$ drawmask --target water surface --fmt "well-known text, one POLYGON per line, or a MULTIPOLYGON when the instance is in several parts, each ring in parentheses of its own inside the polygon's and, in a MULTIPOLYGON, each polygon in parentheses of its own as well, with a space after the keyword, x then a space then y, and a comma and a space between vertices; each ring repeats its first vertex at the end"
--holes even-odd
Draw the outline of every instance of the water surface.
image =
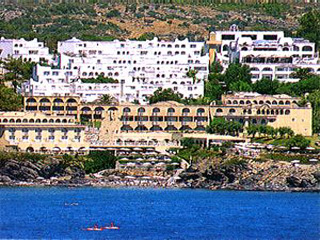
POLYGON ((51 187, 53 188, 0 188, 0 238, 49 239, 141 239, 310 239, 320 239, 320 195, 313 193, 286 193, 189 190, 137 189, 76 188, 72 189, 51 187), (109 225, 112 220, 121 230, 107 230, 99 232, 82 231, 84 227, 92 226, 96 223, 100 225, 109 225))

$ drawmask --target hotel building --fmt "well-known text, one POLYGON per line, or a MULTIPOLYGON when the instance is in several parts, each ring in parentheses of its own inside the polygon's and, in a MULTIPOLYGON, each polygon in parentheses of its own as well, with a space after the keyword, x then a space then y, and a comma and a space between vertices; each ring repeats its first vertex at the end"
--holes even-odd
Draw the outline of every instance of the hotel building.
POLYGON ((234 24, 229 31, 221 31, 211 32, 207 44, 209 48, 210 58, 210 62, 215 61, 219 61, 225 69, 226 69, 231 62, 239 62, 248 65, 251 71, 253 81, 263 78, 276 79, 288 82, 294 82, 300 80, 290 76, 297 68, 305 68, 314 74, 320 74, 320 59, 315 47, 315 43, 310 42, 302 38, 297 38, 285 37, 283 31, 239 31, 234 24))
POLYGON ((49 53, 49 48, 44 46, 44 42, 40 42, 36 39, 34 39, 30 41, 28 41, 22 38, 20 39, 6 39, 2 37, 0 40, 0 59, 16 58, 20 58, 25 61, 30 61, 38 63, 39 62, 45 62, 50 64, 54 62, 53 58, 55 57, 49 53))
POLYGON ((216 117, 222 117, 231 121, 238 121, 246 125, 253 124, 263 124, 275 127, 290 127, 297 134, 308 136, 312 136, 312 109, 309 103, 302 107, 297 105, 299 99, 284 95, 262 95, 255 93, 240 93, 236 94, 223 96, 221 105, 214 102, 210 105, 186 105, 175 102, 159 102, 154 104, 141 106, 136 104, 128 103, 123 103, 108 106, 96 104, 82 103, 79 98, 69 97, 45 97, 37 96, 25 98, 25 110, 35 112, 41 111, 50 114, 64 116, 71 115, 83 120, 102 121, 102 125, 100 132, 104 135, 117 133, 142 132, 205 132, 205 127, 209 124, 210 120, 216 117))
POLYGON ((34 71, 33 78, 23 86, 24 95, 43 96, 47 95, 66 96, 70 95, 78 96, 84 101, 90 102, 95 100, 105 94, 112 94, 118 101, 123 102, 138 100, 144 104, 146 96, 150 95, 159 88, 170 88, 186 97, 196 98, 202 96, 204 91, 204 82, 207 78, 209 71, 208 67, 209 57, 205 50, 205 46, 204 42, 190 42, 186 39, 181 41, 177 39, 171 42, 159 41, 156 37, 152 40, 142 41, 118 41, 118 40, 106 42, 82 41, 73 37, 72 39, 58 43, 58 51, 60 55, 58 69, 54 68, 37 65, 34 71), (80 79, 95 78, 99 76, 109 77, 118 80, 118 83, 101 83, 97 84, 89 83, 82 83, 80 79), (196 79, 187 76, 188 70, 197 70, 196 79))
POLYGON ((74 117, 68 116, 61 116, 49 115, 39 112, 2 112, 0 115, 0 147, 10 149, 15 149, 23 151, 48 153, 52 152, 61 153, 83 153, 87 151, 89 147, 89 143, 86 142, 84 132, 85 126, 77 124, 74 117))

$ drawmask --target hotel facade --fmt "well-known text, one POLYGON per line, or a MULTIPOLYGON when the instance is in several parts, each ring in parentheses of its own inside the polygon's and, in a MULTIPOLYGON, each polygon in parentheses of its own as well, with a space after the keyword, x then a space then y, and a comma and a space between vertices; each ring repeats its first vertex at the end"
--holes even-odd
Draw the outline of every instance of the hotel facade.
POLYGON ((72 39, 58 43, 58 47, 59 59, 55 67, 37 65, 34 70, 33 76, 31 80, 23 86, 23 92, 27 95, 42 96, 49 95, 66 96, 71 95, 78 96, 84 101, 90 102, 95 100, 104 94, 110 94, 116 98, 119 102, 125 102, 137 100, 144 104, 146 97, 150 95, 159 88, 170 88, 186 97, 196 98, 202 96, 204 91, 204 82, 207 78, 209 71, 208 66, 209 56, 205 49, 205 42, 190 42, 186 39, 181 41, 177 39, 171 42, 159 41, 156 37, 152 40, 142 41, 118 41, 118 40, 106 42, 82 41, 73 37, 72 39), (83 83, 80 79, 96 78, 100 76, 116 79, 118 83, 83 83), (196 70, 196 78, 188 77, 187 73, 191 70, 196 70))
POLYGON ((105 133, 120 132, 204 132, 206 127, 213 118, 222 117, 230 121, 238 121, 244 125, 255 124, 260 124, 269 125, 275 127, 290 127, 297 134, 308 136, 312 136, 312 109, 309 102, 304 106, 298 106, 299 98, 295 98, 285 95, 262 95, 255 93, 238 93, 230 95, 223 95, 221 104, 213 102, 211 105, 186 105, 172 101, 166 102, 160 102, 149 105, 141 105, 130 103, 122 103, 114 105, 91 104, 81 102, 80 98, 68 97, 45 97, 37 96, 25 98, 25 110, 33 112, 42 112, 59 116, 75 116, 78 120, 103 121, 106 125, 105 133))
POLYGON ((0 147, 7 149, 13 149, 30 152, 37 152, 48 153, 52 152, 59 153, 85 153, 89 148, 89 143, 85 141, 85 126, 76 123, 75 118, 70 116, 59 116, 49 115, 39 112, 2 112, 0 115, 0 147))
POLYGON ((284 31, 239 31, 236 25, 232 25, 229 31, 221 31, 211 32, 207 43, 210 55, 210 62, 217 61, 226 69, 231 62, 238 62, 249 65, 252 76, 252 80, 255 81, 262 78, 275 79, 286 82, 295 82, 299 80, 291 75, 297 68, 304 68, 308 69, 310 73, 320 75, 320 60, 314 43, 302 38, 297 38, 285 37, 284 31))

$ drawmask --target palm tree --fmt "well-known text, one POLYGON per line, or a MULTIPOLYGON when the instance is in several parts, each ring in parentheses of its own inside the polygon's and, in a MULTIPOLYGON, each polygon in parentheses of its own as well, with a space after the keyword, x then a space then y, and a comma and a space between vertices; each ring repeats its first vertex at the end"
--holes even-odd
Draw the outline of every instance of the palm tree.
POLYGON ((297 78, 301 80, 306 79, 309 77, 313 75, 310 71, 309 69, 305 68, 299 68, 297 69, 289 75, 291 76, 289 77, 296 78, 297 78))
POLYGON ((187 76, 193 79, 193 84, 196 82, 197 78, 196 77, 196 73, 197 75, 198 71, 193 69, 191 69, 187 72, 187 76))
POLYGON ((115 102, 115 98, 112 96, 108 94, 105 94, 103 95, 99 98, 97 102, 101 104, 109 105, 115 102))

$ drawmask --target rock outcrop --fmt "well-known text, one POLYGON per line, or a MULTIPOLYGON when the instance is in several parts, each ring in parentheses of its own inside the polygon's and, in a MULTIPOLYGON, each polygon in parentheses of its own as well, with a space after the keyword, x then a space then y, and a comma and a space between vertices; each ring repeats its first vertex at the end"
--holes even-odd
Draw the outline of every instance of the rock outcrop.
POLYGON ((85 174, 83 170, 77 167, 73 166, 66 166, 54 158, 49 161, 51 162, 46 164, 42 163, 33 163, 27 160, 25 161, 18 161, 13 159, 5 161, 0 167, 0 182, 5 183, 12 181, 34 181, 38 179, 49 179, 53 177, 56 178, 68 176, 72 179, 79 179, 84 178, 85 174))

